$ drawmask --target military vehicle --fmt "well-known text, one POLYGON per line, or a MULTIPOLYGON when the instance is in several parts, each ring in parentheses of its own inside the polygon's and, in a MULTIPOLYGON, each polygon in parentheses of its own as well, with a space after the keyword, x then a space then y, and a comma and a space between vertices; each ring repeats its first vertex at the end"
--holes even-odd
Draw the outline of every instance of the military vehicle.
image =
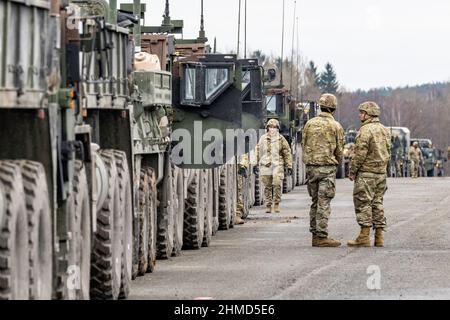
POLYGON ((283 193, 289 192, 298 184, 304 183, 305 169, 302 160, 301 133, 303 121, 303 118, 299 118, 300 112, 299 113, 300 106, 290 94, 288 90, 281 86, 274 86, 270 87, 266 87, 266 101, 267 119, 277 119, 280 123, 280 132, 287 140, 291 148, 293 163, 293 172, 292 176, 285 175, 283 182, 283 193))
POLYGON ((345 141, 343 153, 343 158, 342 162, 338 165, 337 176, 337 178, 344 178, 348 177, 349 168, 350 162, 353 156, 355 144, 356 142, 357 131, 353 128, 348 128, 345 132, 345 141))
MULTIPOLYGON (((61 2, 56 0, 27 3, 1 0, 0 13, 7 28, 0 29, 1 41, 12 45, 0 48, 0 120, 2 133, 0 137, 0 237, 3 244, 0 250, 0 298, 12 299, 87 298, 117 299, 127 297, 132 277, 154 269, 156 257, 163 258, 178 254, 182 247, 197 248, 208 244, 215 229, 228 229, 234 223, 236 164, 205 163, 203 158, 197 166, 185 148, 181 156, 186 160, 177 167, 172 160, 176 129, 185 130, 195 138, 186 145, 197 146, 195 120, 202 120, 201 137, 211 128, 218 128, 221 133, 230 128, 238 128, 241 124, 241 78, 235 55, 177 57, 166 61, 172 72, 157 67, 146 54, 133 55, 140 37, 140 19, 143 7, 136 1, 133 12, 117 11, 115 2, 107 3, 102 0, 61 2)), ((233 150, 223 158, 232 162, 238 153, 233 150)), ((200 143, 200 150, 204 152, 205 144, 200 143)))
POLYGON ((389 176, 394 177, 405 177, 409 176, 409 148, 411 139, 410 136, 410 130, 405 127, 386 127, 390 130, 392 143, 391 152, 391 159, 389 163, 388 172, 389 176))
POLYGON ((418 142, 420 148, 422 152, 423 160, 422 168, 422 172, 421 176, 429 177, 433 177, 437 176, 437 168, 436 166, 438 158, 437 150, 433 146, 431 139, 419 138, 411 138, 411 146, 414 142, 418 142))

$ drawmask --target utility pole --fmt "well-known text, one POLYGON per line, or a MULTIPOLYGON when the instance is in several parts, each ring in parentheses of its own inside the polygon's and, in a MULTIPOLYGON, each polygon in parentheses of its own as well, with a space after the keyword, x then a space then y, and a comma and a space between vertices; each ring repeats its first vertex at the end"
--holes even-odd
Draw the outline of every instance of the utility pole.
POLYGON ((283 84, 283 64, 284 46, 284 28, 285 10, 285 0, 283 0, 282 20, 282 38, 281 55, 281 64, 280 81, 280 86, 284 85, 283 84))
POLYGON ((237 57, 239 58, 240 41, 240 26, 241 10, 241 0, 239 0, 238 17, 238 28, 237 35, 237 57))

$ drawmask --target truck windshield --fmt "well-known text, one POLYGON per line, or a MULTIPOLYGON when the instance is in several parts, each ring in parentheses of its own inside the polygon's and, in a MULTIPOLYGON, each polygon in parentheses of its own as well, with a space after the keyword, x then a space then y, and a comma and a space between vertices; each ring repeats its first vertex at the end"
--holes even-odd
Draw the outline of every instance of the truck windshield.
POLYGON ((185 71, 185 99, 190 100, 194 100, 195 96, 195 72, 196 72, 195 68, 186 68, 185 71))
POLYGON ((275 96, 266 96, 266 107, 267 111, 272 113, 276 113, 276 100, 275 96))
POLYGON ((229 70, 226 68, 206 68, 206 79, 205 94, 207 101, 216 93, 221 90, 223 86, 228 84, 229 76, 229 70))

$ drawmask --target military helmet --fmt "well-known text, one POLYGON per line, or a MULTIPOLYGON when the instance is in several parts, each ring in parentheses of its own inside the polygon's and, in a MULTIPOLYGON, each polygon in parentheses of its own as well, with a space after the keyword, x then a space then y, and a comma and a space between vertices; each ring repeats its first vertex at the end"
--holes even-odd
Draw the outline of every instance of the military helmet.
POLYGON ((320 98, 318 102, 319 106, 321 106, 334 110, 337 108, 337 99, 335 95, 331 94, 323 94, 320 98))
POLYGON ((369 101, 367 102, 365 102, 359 105, 358 109, 361 111, 365 111, 369 116, 373 116, 376 117, 380 116, 380 108, 375 102, 369 101))
POLYGON ((267 122, 266 127, 266 128, 273 127, 277 127, 278 129, 280 128, 279 121, 276 119, 271 119, 267 122))

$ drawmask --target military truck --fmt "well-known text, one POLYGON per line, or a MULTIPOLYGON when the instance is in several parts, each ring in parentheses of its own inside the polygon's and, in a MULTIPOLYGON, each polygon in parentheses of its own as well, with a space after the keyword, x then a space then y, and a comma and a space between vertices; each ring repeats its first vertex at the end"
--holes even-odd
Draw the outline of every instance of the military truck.
POLYGON ((421 176, 429 177, 433 177, 437 176, 437 168, 436 166, 438 158, 437 150, 433 146, 431 139, 421 138, 411 138, 411 146, 414 142, 418 142, 419 146, 422 152, 423 159, 423 163, 421 167, 421 176))
POLYGON ((343 157, 342 161, 338 166, 337 174, 337 178, 344 178, 348 177, 349 167, 352 158, 354 153, 354 149, 356 141, 357 130, 353 128, 348 128, 345 132, 345 142, 343 152, 343 157))
MULTIPOLYGON (((235 75, 236 57, 193 57, 173 62, 175 74, 149 66, 145 56, 137 56, 133 65, 134 45, 128 27, 139 22, 127 12, 117 12, 113 1, 110 6, 103 0, 62 2, 56 0, 27 3, 3 0, 0 4, 6 28, 0 30, 1 41, 12 45, 0 50, 0 122, 2 126, 0 158, 0 218, 2 246, 0 250, 0 298, 12 299, 87 298, 103 298, 114 299, 127 296, 132 277, 153 270, 156 257, 165 258, 178 253, 182 246, 198 248, 209 243, 214 226, 226 229, 233 225, 234 192, 229 192, 235 184, 235 169, 223 165, 221 171, 203 163, 197 168, 177 168, 171 160, 174 133, 177 128, 194 131, 193 120, 209 118, 204 127, 235 128, 241 125, 241 104, 240 77, 235 75), (186 75, 191 71, 197 81, 189 95, 186 75), (233 111, 230 116, 222 114, 224 104, 233 111), (174 112, 172 105, 178 106, 179 112, 174 112), (211 213, 218 212, 212 222, 211 213)), ((199 144, 194 139, 189 145, 199 144)))
POLYGON ((405 127, 386 127, 390 130, 392 143, 391 154, 391 158, 389 163, 388 172, 389 176, 394 177, 406 177, 410 175, 409 160, 409 148, 411 139, 410 136, 410 130, 405 127))
POLYGON ((266 97, 266 101, 267 119, 277 119, 280 123, 280 132, 287 140, 291 148, 293 163, 293 172, 292 176, 285 175, 283 182, 283 193, 288 193, 299 183, 304 183, 304 172, 305 170, 302 161, 301 132, 302 127, 298 125, 303 123, 299 117, 299 105, 291 95, 287 89, 282 86, 267 86, 265 91, 266 97))

